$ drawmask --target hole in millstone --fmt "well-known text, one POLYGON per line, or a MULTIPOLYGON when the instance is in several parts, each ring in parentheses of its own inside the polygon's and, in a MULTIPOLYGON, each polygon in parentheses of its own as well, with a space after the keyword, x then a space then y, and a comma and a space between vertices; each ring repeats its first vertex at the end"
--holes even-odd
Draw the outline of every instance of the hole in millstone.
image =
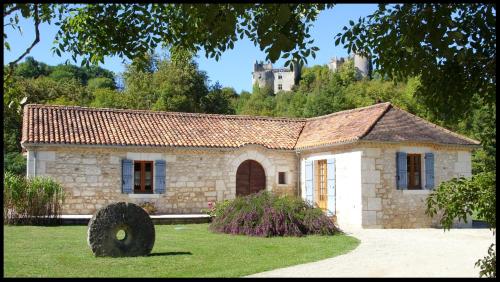
POLYGON ((126 232, 124 230, 120 230, 116 233, 116 237, 118 241, 119 240, 121 241, 125 239, 126 237, 126 232))

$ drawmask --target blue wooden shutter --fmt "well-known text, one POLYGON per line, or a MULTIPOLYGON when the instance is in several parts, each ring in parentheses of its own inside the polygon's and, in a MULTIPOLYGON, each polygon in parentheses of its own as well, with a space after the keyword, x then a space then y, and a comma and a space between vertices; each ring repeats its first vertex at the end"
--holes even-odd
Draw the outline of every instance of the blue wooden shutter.
POLYGON ((397 152, 396 155, 396 159, 397 179, 397 189, 402 190, 406 190, 407 188, 408 181, 407 180, 407 153, 403 152, 397 152))
POLYGON ((434 188, 434 157, 433 153, 425 153, 425 171, 426 181, 425 188, 430 190, 434 188))
POLYGON ((128 159, 123 159, 122 162, 122 193, 124 193, 129 194, 133 192, 133 161, 128 159))
POLYGON ((155 193, 160 194, 165 193, 165 186, 166 166, 166 162, 163 160, 158 160, 156 161, 155 162, 155 190, 154 188, 155 193))
POLYGON ((331 159, 327 159, 327 198, 328 196, 327 203, 327 215, 331 216, 335 214, 335 165, 334 160, 332 157, 331 159))
POLYGON ((311 204, 313 204, 313 162, 311 161, 306 161, 305 164, 305 182, 306 196, 306 200, 311 204))

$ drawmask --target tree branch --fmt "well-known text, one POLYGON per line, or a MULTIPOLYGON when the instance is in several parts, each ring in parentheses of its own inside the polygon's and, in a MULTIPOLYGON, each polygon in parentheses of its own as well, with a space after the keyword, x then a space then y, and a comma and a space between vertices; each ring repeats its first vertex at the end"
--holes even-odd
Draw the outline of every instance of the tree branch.
POLYGON ((38 11, 38 5, 34 3, 34 18, 35 24, 34 22, 35 30, 35 38, 32 44, 28 47, 24 53, 20 55, 17 59, 9 63, 9 72, 7 75, 6 79, 8 79, 12 73, 15 65, 28 54, 29 54, 31 50, 40 40, 40 36, 39 27, 40 21, 38 11))

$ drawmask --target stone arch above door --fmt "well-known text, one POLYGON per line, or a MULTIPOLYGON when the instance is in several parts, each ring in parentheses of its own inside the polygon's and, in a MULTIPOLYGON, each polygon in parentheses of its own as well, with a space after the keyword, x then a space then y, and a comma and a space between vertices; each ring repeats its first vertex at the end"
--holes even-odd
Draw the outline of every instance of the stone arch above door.
POLYGON ((241 163, 247 160, 253 160, 259 163, 263 167, 266 177, 266 190, 270 191, 272 188, 272 184, 275 180, 275 168, 273 162, 267 157, 263 154, 255 150, 249 150, 244 152, 243 152, 231 161, 230 164, 231 169, 230 171, 230 175, 232 179, 231 184, 234 193, 236 193, 236 182, 235 184, 236 178, 237 170, 241 163))

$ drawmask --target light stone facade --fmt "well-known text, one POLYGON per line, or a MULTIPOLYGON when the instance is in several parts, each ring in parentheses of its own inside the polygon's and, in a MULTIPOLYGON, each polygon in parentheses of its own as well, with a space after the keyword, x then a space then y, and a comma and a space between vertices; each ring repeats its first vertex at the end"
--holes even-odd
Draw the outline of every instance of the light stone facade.
MULTIPOLYGON (((396 185, 396 152, 402 152, 424 154, 429 152, 434 153, 435 159, 434 167, 435 187, 440 183, 455 177, 471 177, 471 150, 463 147, 440 146, 425 144, 393 144, 371 143, 331 147, 330 149, 320 149, 305 151, 300 154, 301 169, 304 176, 305 160, 314 160, 334 158, 336 165, 336 213, 337 221, 341 227, 352 228, 415 228, 438 227, 438 216, 432 218, 425 214, 426 204, 425 200, 432 190, 397 190, 396 185)), ((300 183, 302 195, 305 199, 305 183, 302 177, 300 183)), ((465 227, 471 225, 470 219, 467 225, 455 221, 455 227, 465 227)), ((425 172, 425 162, 422 156, 421 172, 425 172)), ((421 178, 423 187, 425 187, 425 173, 421 178)))
POLYGON ((208 207, 208 202, 220 201, 234 198, 236 189, 236 170, 243 161, 251 159, 260 163, 265 170, 266 178, 266 190, 281 194, 296 194, 297 159, 294 151, 270 150, 256 144, 234 149, 200 149, 107 147, 61 146, 51 146, 28 148, 28 176, 50 176, 62 184, 66 193, 63 214, 92 214, 98 209, 110 203, 121 201, 140 203, 146 201, 153 202, 160 213, 172 214, 199 213, 208 207), (162 159, 166 161, 166 194, 122 194, 121 159, 144 160, 157 160, 162 159), (278 184, 278 172, 285 172, 287 184, 278 184))
MULTIPOLYGON (((434 153, 434 166, 435 186, 454 177, 471 176, 471 149, 464 147, 442 146, 426 144, 357 142, 349 144, 298 151, 288 150, 272 150, 256 145, 249 145, 236 149, 127 147, 43 146, 28 148, 28 176, 39 175, 50 176, 62 184, 66 192, 66 199, 63 208, 63 214, 92 214, 98 209, 110 203, 121 201, 140 203, 146 201, 153 202, 160 213, 170 214, 187 213, 198 213, 207 208, 208 203, 236 198, 236 172, 240 164, 246 160, 255 160, 263 166, 266 177, 266 190, 280 194, 297 195, 305 198, 305 160, 312 161, 335 158, 335 216, 340 228, 413 228, 438 227, 437 217, 431 218, 425 214, 425 201, 431 190, 397 190, 396 185, 396 152, 419 153, 417 154, 434 153), (166 194, 122 194, 121 159, 142 160, 166 160, 166 194), (278 172, 285 172, 286 184, 278 184, 278 172)), ((422 156, 421 172, 425 172, 425 162, 422 156)), ((422 187, 425 187, 425 175, 421 175, 422 187)))

